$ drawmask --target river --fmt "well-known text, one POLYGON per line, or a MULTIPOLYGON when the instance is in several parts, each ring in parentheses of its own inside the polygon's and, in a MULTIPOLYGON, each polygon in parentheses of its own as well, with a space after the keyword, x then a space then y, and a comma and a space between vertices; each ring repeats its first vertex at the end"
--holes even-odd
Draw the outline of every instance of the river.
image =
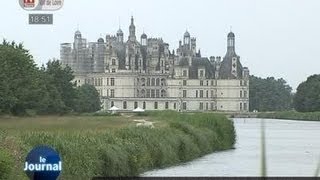
MULTIPOLYGON (((267 168, 267 176, 314 176, 317 165, 320 159, 320 122, 284 120, 268 119, 265 120, 267 168)), ((235 145, 235 149, 213 153, 203 157, 187 163, 172 167, 146 172, 142 176, 260 176, 260 161, 261 148, 260 134, 260 119, 247 118, 241 119, 233 119, 237 136, 237 141, 235 145)))

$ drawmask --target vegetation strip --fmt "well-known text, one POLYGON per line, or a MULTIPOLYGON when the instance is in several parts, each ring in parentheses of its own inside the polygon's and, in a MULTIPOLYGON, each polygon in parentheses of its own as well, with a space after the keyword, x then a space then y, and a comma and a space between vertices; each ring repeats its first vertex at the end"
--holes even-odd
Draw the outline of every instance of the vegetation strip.
MULTIPOLYGON (((68 179, 77 177, 86 178, 90 178, 94 176, 136 176, 146 171, 157 168, 162 168, 182 163, 215 151, 223 150, 232 148, 235 142, 235 133, 233 122, 228 119, 225 116, 209 113, 182 114, 176 112, 168 111, 164 112, 148 112, 131 117, 119 116, 84 116, 90 119, 87 121, 79 120, 79 123, 83 123, 78 130, 72 129, 68 125, 69 121, 62 121, 60 126, 49 124, 54 123, 47 119, 47 125, 41 125, 42 129, 33 129, 31 125, 26 125, 24 129, 14 129, 19 126, 19 122, 12 123, 12 128, 1 119, 0 124, 5 124, 5 128, 0 128, 0 142, 1 148, 0 159, 7 162, 0 162, 0 172, 10 172, 6 176, 10 179, 22 179, 26 177, 22 170, 24 159, 27 153, 35 146, 42 144, 48 145, 54 147, 61 155, 63 163, 62 179, 68 179), (127 126, 120 125, 116 129, 112 124, 112 128, 100 129, 91 125, 96 121, 100 122, 96 124, 109 123, 115 118, 122 119, 127 118, 127 126), (141 127, 136 127, 134 119, 145 119, 154 122, 155 128, 141 127), (13 162, 18 166, 5 165, 13 162), (86 125, 84 124, 89 124, 87 129, 83 129, 86 125), (15 168, 8 171, 7 167, 15 168)), ((20 123, 26 123, 22 119, 20 123)), ((73 118, 80 118, 76 116, 73 118)))
POLYGON ((278 119, 282 119, 297 120, 315 121, 320 121, 320 112, 305 112, 307 113, 292 111, 285 111, 281 112, 272 112, 258 113, 257 117, 260 118, 278 119))

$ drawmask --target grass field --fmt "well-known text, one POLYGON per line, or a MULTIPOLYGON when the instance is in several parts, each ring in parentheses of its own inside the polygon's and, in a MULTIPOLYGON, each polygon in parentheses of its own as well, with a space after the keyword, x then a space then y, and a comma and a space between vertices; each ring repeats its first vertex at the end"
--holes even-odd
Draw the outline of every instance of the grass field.
POLYGON ((60 153, 63 163, 62 179, 72 179, 76 178, 89 179, 94 176, 136 176, 145 171, 156 168, 161 168, 187 161, 215 151, 232 148, 235 141, 235 135, 233 123, 224 116, 220 115, 202 113, 192 114, 183 114, 169 111, 167 112, 149 112, 139 116, 126 115, 118 116, 52 116, 30 117, 23 118, 17 117, 0 117, 0 180, 1 178, 1 172, 5 172, 6 179, 27 179, 26 174, 22 171, 24 161, 27 154, 34 146, 41 145, 48 145, 54 148, 60 153), (145 120, 154 124, 154 128, 142 127, 136 127, 137 121, 145 120), (14 166, 10 172, 10 165, 14 166))

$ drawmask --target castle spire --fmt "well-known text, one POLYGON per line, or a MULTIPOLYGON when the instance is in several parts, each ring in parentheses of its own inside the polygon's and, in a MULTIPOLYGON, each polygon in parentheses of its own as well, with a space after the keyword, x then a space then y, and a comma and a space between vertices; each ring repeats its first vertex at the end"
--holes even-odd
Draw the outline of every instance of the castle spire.
POLYGON ((131 17, 131 23, 129 27, 129 40, 131 41, 135 41, 136 40, 135 31, 134 19, 132 15, 131 17))

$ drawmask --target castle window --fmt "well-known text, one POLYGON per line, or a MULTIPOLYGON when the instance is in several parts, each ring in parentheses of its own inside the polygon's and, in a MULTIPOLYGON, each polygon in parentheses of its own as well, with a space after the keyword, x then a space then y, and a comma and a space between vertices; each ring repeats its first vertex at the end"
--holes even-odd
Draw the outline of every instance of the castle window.
POLYGON ((166 91, 165 90, 161 90, 161 97, 166 97, 166 91))
POLYGON ((156 97, 159 98, 160 96, 160 90, 158 88, 156 91, 156 97))
POLYGON ((214 96, 214 92, 215 91, 211 90, 211 95, 212 99, 214 96))
POLYGON ((202 110, 203 110, 203 103, 201 101, 199 104, 199 109, 202 110))
POLYGON ((206 81, 206 85, 209 86, 209 81, 206 81))
POLYGON ((244 103, 244 110, 247 110, 248 109, 247 104, 248 103, 244 103))
POLYGON ((123 103, 123 109, 127 109, 127 102, 125 100, 123 103))
POLYGON ((116 60, 114 59, 112 59, 112 65, 116 65, 116 60))
POLYGON ((146 109, 146 102, 143 102, 143 109, 146 109))
POLYGON ((196 98, 198 98, 198 90, 196 90, 196 98))
POLYGON ((209 104, 207 102, 206 104, 206 110, 210 109, 209 108, 209 104))
POLYGON ((242 107, 243 109, 242 104, 242 103, 240 103, 240 111, 242 111, 242 107))
POLYGON ((183 76, 186 77, 187 77, 187 70, 183 70, 183 76))
POLYGON ((138 108, 138 102, 134 102, 134 109, 138 108))
POLYGON ((109 86, 109 78, 107 78, 107 86, 109 86))
POLYGON ((142 78, 141 81, 141 86, 145 86, 145 78, 142 78))
POLYGON ((244 86, 247 86, 247 81, 244 81, 244 86))
POLYGON ((200 70, 200 77, 203 77, 204 75, 204 71, 202 70, 200 70))
POLYGON ((240 91, 240 99, 242 96, 242 91, 240 91))
POLYGON ((200 80, 200 86, 203 86, 203 80, 200 80))
POLYGON ((145 98, 145 94, 146 96, 145 91, 144 89, 142 90, 141 91, 141 97, 145 98))
POLYGON ((207 99, 209 97, 209 93, 207 89, 206 94, 207 99))
POLYGON ((151 81, 151 86, 155 86, 155 79, 153 77, 151 81))
POLYGON ((203 98, 203 90, 200 90, 200 98, 203 98))
POLYGON ((247 98, 247 91, 244 91, 244 97, 247 98))
POLYGON ((174 109, 176 109, 176 103, 174 103, 174 109))
POLYGON ((148 78, 147 81, 147 86, 150 86, 150 78, 148 78))
POLYGON ((160 86, 160 79, 158 77, 156 80, 156 86, 160 86))
POLYGON ((161 79, 161 86, 164 86, 165 84, 165 79, 161 79))
POLYGON ((155 90, 153 88, 151 91, 151 97, 154 98, 155 96, 155 90))
POLYGON ((215 85, 214 84, 213 80, 211 80, 211 86, 215 85))
POLYGON ((243 86, 243 82, 244 81, 240 80, 240 86, 243 86))
POLYGON ((183 90, 183 97, 186 98, 187 96, 187 90, 183 90))
POLYGON ((115 90, 113 89, 110 90, 111 94, 110 97, 113 98, 115 97, 115 90))
POLYGON ((183 80, 183 86, 186 86, 187 84, 187 80, 183 80))
POLYGON ((117 70, 113 68, 112 71, 112 73, 115 73, 116 71, 117 70))
POLYGON ((111 107, 115 106, 114 105, 114 101, 111 101, 111 107))
POLYGON ((169 109, 169 102, 165 102, 165 109, 169 109))
POLYGON ((187 103, 185 102, 182 103, 182 108, 183 110, 187 110, 187 103))
POLYGON ((110 78, 111 80, 111 86, 115 86, 115 78, 110 78))
POLYGON ((154 109, 158 109, 158 102, 154 102, 154 109))
POLYGON ((149 98, 150 96, 150 89, 147 89, 147 92, 146 97, 149 98))

